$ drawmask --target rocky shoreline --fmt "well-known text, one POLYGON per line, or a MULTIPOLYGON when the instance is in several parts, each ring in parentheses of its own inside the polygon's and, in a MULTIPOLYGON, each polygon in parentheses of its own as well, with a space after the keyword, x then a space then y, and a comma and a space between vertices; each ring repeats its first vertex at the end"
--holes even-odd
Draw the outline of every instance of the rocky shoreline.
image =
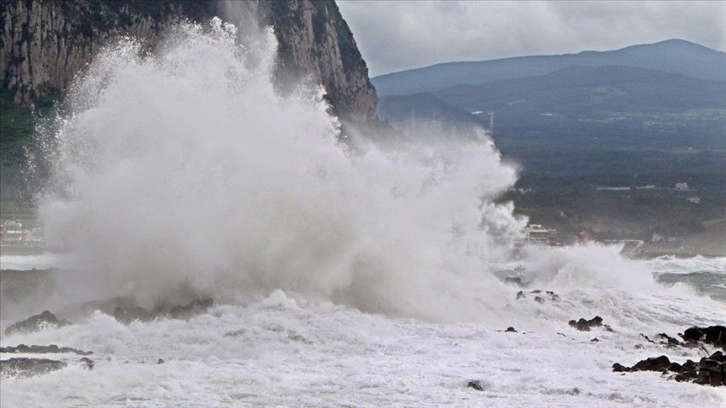
MULTIPOLYGON (((666 380, 712 386, 726 386, 726 327, 717 325, 704 327, 692 326, 674 336, 663 333, 649 336, 644 334, 640 335, 641 340, 671 351, 684 350, 698 351, 702 356, 698 361, 688 359, 683 362, 675 361, 665 355, 648 357, 631 365, 617 362, 612 365, 612 371, 620 375, 641 371, 660 372, 666 380)), ((31 345, 20 344, 0 346, 0 376, 26 377, 45 374, 71 366, 92 370, 95 363, 90 357, 94 352, 55 344, 45 345, 31 345)), ((157 319, 188 319, 207 312, 215 303, 211 298, 204 298, 182 305, 159 307, 152 310, 136 306, 131 299, 115 298, 106 301, 88 302, 81 307, 87 313, 99 311, 115 318, 118 322, 127 325, 135 321, 149 321, 157 319)), ((71 321, 60 319, 53 313, 47 310, 10 325, 4 332, 8 336, 73 325, 71 321)), ((570 329, 584 332, 609 333, 604 340, 617 336, 618 331, 605 322, 599 315, 591 318, 571 319, 567 323, 570 329)), ((514 297, 515 302, 529 302, 540 304, 563 301, 562 297, 552 291, 535 289, 531 290, 518 290, 514 297)), ((486 381, 473 379, 466 382, 466 386, 480 391, 485 389, 486 381)), ((528 332, 509 327, 499 331, 509 335, 526 335, 528 332)), ((523 288, 524 284, 516 279, 508 279, 508 283, 523 288)), ((643 349, 642 343, 633 344, 635 349, 643 349)), ((603 340, 593 337, 590 342, 599 343, 603 340)), ((568 336, 559 331, 557 335, 568 336)), ((165 362, 160 358, 158 364, 165 362)))

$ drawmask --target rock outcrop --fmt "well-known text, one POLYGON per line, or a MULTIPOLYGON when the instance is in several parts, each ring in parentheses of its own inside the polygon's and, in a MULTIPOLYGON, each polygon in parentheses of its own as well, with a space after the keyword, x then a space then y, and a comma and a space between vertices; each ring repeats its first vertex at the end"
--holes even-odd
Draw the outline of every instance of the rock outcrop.
POLYGON ((670 372, 675 374, 668 378, 678 381, 691 381, 697 384, 715 386, 726 386, 726 357, 720 350, 708 356, 703 358, 697 363, 691 360, 688 360, 682 364, 671 362, 667 356, 652 357, 640 361, 630 368, 617 363, 612 366, 614 372, 654 371, 661 372, 665 374, 670 372))
POLYGON ((46 310, 40 314, 31 316, 27 319, 18 322, 12 325, 5 330, 6 335, 11 335, 17 333, 24 333, 38 331, 47 327, 53 327, 55 328, 71 324, 70 322, 65 320, 59 319, 52 313, 46 310))
MULTIPOLYGON (((157 42, 165 29, 181 19, 204 22, 214 15, 223 15, 225 10, 242 2, 207 0, 191 2, 181 0, 120 2, 109 0, 88 1, 80 0, 8 0, 3 4, 0 16, 0 26, 3 32, 0 48, 0 73, 3 87, 7 88, 18 105, 31 107, 38 98, 65 91, 72 82, 74 76, 88 64, 98 50, 110 41, 121 36, 130 36, 143 40, 151 47, 157 42)), ((376 92, 368 77, 368 71, 349 29, 334 1, 290 0, 246 3, 245 7, 256 10, 263 24, 273 25, 279 44, 277 75, 281 82, 304 75, 312 76, 312 80, 324 86, 333 108, 342 118, 361 123, 375 119, 377 100, 376 92)))
MULTIPOLYGON (((0 376, 11 376, 26 377, 45 374, 54 371, 59 370, 68 366, 70 362, 50 359, 28 358, 13 358, 6 360, 0 360, 0 376)), ((94 361, 86 357, 84 357, 72 363, 89 370, 92 370, 95 364, 94 361)))
POLYGON ((5 347, 0 347, 0 353, 18 353, 41 354, 70 353, 84 356, 93 354, 93 352, 67 347, 60 347, 54 344, 46 346, 38 345, 32 345, 28 346, 24 344, 21 344, 15 347, 11 346, 5 347))
POLYGON ((573 327, 581 331, 590 331, 592 327, 598 327, 602 326, 603 319, 599 316, 595 316, 595 317, 589 320, 582 318, 578 320, 571 320, 568 322, 569 326, 573 327))
POLYGON ((706 344, 709 344, 722 349, 726 352, 726 327, 722 326, 711 326, 707 327, 692 327, 684 331, 684 333, 680 336, 687 342, 696 342, 701 341, 706 344))

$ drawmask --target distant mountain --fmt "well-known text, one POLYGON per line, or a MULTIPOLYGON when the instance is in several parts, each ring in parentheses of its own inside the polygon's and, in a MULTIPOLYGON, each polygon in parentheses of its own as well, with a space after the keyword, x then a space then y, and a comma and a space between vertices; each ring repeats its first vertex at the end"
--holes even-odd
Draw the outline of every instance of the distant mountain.
POLYGON ((572 66, 598 67, 609 66, 621 66, 657 70, 674 73, 679 73, 699 79, 726 81, 726 54, 688 41, 674 39, 653 44, 637 45, 611 51, 586 51, 575 54, 540 56, 528 56, 476 62, 451 62, 374 77, 372 81, 377 89, 379 96, 400 95, 435 91, 458 85, 474 85, 501 80, 544 75, 572 66))
POLYGON ((433 92, 436 97, 453 106, 470 112, 483 110, 496 112, 515 111, 522 114, 539 113, 550 113, 567 114, 585 117, 601 113, 624 112, 639 112, 678 113, 700 109, 726 109, 726 81, 703 80, 689 77, 682 74, 622 66, 609 66, 595 67, 571 66, 545 75, 503 80, 475 85, 459 85, 433 92))
POLYGON ((382 96, 379 102, 379 116, 400 127, 410 125, 414 119, 421 122, 432 118, 454 128, 477 124, 488 128, 488 112, 495 113, 497 143, 502 147, 525 144, 533 148, 537 146, 600 147, 610 148, 631 147, 674 148, 694 147, 726 149, 726 81, 697 79, 678 73, 622 66, 571 66, 547 74, 495 81, 476 85, 458 85, 432 92, 407 95, 382 96))

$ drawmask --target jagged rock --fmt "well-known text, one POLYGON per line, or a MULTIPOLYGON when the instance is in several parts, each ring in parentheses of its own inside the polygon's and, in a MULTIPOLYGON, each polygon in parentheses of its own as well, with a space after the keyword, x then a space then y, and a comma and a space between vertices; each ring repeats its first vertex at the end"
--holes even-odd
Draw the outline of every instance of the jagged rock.
POLYGON ((599 342, 600 340, 596 337, 590 340, 592 342, 599 342))
POLYGON ((593 327, 597 327, 602 326, 602 317, 596 316, 588 321, 583 318, 581 318, 577 321, 571 319, 568 323, 569 325, 581 331, 589 331, 593 327))
POLYGON ((9 335, 17 333, 22 333, 38 331, 46 327, 59 327, 71 324, 66 320, 60 320, 52 313, 46 310, 40 314, 34 315, 23 321, 17 322, 9 327, 5 331, 6 335, 9 335))
POLYGON ((469 387, 479 391, 484 391, 485 387, 483 382, 479 380, 468 381, 467 387, 469 387))
POLYGON ((522 298, 526 298, 526 297, 522 290, 518 291, 516 295, 516 299, 518 300, 522 298))
POLYGON ((159 358, 157 362, 157 364, 164 364, 165 362, 163 359, 159 358))
POLYGON ((513 328, 515 327, 509 327, 504 331, 507 332, 512 332, 517 333, 517 331, 513 328))
POLYGON ((73 353, 79 355, 91 355, 93 352, 81 350, 69 347, 59 347, 54 344, 47 346, 34 345, 28 346, 24 344, 21 344, 15 347, 10 346, 6 347, 0 347, 0 353, 35 353, 39 354, 54 353, 73 353))
POLYGON ((543 303, 545 302, 544 298, 543 298, 540 296, 535 296, 534 299, 534 301, 539 303, 543 303))

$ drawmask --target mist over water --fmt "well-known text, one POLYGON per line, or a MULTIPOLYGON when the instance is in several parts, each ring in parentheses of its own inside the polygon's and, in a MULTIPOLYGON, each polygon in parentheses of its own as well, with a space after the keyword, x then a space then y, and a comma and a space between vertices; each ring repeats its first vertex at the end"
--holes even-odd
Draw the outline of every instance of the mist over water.
MULTIPOLYGON (((129 295, 145 307, 178 304, 209 296, 221 301, 237 301, 278 291, 354 307, 363 311, 444 321, 501 319, 513 294, 493 273, 511 253, 527 220, 513 216, 513 205, 493 201, 516 182, 516 169, 501 162, 499 153, 484 134, 479 140, 425 137, 386 148, 370 144, 351 150, 322 97, 323 89, 303 87, 283 98, 276 93, 273 75, 276 42, 270 29, 239 42, 236 28, 217 19, 206 26, 181 24, 153 55, 145 55, 137 42, 127 39, 104 51, 70 92, 67 113, 59 117, 53 138, 54 184, 40 206, 49 233, 67 243, 81 272, 66 283, 75 286, 87 300, 129 295)), ((645 270, 619 257, 616 250, 592 246, 531 254, 525 262, 534 282, 562 288, 654 288, 653 280, 645 270)))

